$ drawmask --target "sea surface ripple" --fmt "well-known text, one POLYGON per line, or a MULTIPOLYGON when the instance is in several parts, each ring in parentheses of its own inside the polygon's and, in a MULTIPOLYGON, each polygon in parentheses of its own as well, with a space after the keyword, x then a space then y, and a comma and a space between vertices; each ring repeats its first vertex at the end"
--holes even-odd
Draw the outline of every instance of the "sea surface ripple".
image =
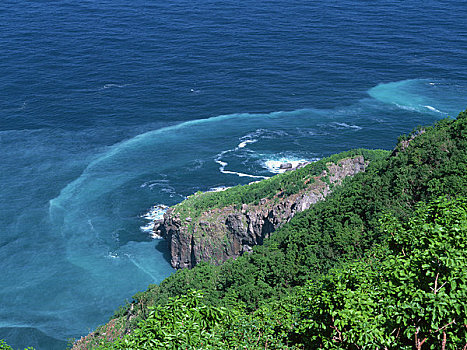
POLYGON ((386 0, 376 2, 341 0, 318 2, 291 0, 240 1, 184 0, 159 2, 110 0, 56 1, 6 1, 0 7, 0 336, 15 347, 33 346, 40 350, 65 349, 67 339, 79 337, 108 320, 115 309, 151 283, 158 283, 174 272, 167 260, 167 243, 150 235, 150 220, 195 191, 242 184, 276 174, 281 161, 317 160, 334 153, 359 147, 392 149, 399 135, 448 116, 454 116, 467 107, 467 41, 466 2, 429 0, 423 2, 386 0))

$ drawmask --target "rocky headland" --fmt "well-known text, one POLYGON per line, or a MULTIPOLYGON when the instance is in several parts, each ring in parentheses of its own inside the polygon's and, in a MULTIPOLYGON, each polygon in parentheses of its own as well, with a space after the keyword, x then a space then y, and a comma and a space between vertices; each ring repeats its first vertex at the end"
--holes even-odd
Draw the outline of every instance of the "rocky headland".
MULTIPOLYGON (((168 241, 171 255, 171 265, 175 268, 191 268, 203 261, 219 264, 229 259, 251 251, 253 246, 260 244, 283 224, 287 222, 297 213, 305 210, 315 203, 322 200, 331 193, 334 186, 339 185, 346 177, 354 175, 365 170, 368 162, 360 155, 353 157, 342 159, 334 163, 327 163, 326 168, 319 175, 304 179, 303 188, 296 193, 285 195, 284 191, 278 191, 273 195, 253 203, 210 208, 194 216, 187 216, 179 210, 177 206, 169 208, 162 219, 156 222, 154 228, 155 234, 160 235, 168 241)), ((286 165, 287 173, 297 171, 286 165)), ((306 164, 302 164, 296 168, 306 168, 306 164)))

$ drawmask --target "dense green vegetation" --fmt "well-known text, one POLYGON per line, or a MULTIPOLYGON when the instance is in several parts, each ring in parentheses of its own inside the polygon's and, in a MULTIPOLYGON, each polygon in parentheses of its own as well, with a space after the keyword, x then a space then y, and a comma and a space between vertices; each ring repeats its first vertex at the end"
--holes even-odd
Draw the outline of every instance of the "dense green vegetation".
POLYGON ((441 198, 427 204, 421 203, 408 222, 398 220, 388 215, 383 218, 381 228, 387 233, 389 238, 366 253, 363 259, 346 263, 315 280, 308 280, 304 286, 295 289, 280 301, 269 300, 252 313, 246 313, 241 303, 231 301, 229 307, 217 307, 206 301, 201 292, 189 291, 185 295, 169 299, 167 303, 149 308, 149 314, 132 333, 112 342, 101 341, 95 349, 181 349, 268 348, 287 349, 384 349, 460 349, 467 345, 467 258, 465 254, 467 239, 467 198, 451 199, 441 198))
MULTIPOLYGON (((180 270, 158 286, 153 285, 145 292, 136 295, 134 305, 122 308, 116 316, 125 332, 133 329, 132 333, 113 343, 102 343, 101 349, 186 348, 283 348, 396 349, 457 349, 465 346, 467 292, 464 251, 466 247, 467 207, 466 200, 461 198, 467 196, 467 112, 462 112, 457 120, 446 119, 429 128, 416 130, 413 134, 401 137, 395 151, 388 157, 374 157, 366 171, 346 180, 327 200, 296 216, 253 252, 218 266, 201 264, 191 270, 180 270)), ((240 188, 238 198, 224 198, 225 202, 202 202, 197 210, 247 198, 254 201, 259 194, 242 198, 240 188)))
POLYGON ((375 348, 418 349, 422 348, 439 349, 460 349, 467 345, 467 258, 465 251, 467 240, 467 202, 464 197, 454 201, 442 198, 427 205, 421 202, 414 216, 407 222, 402 222, 391 216, 384 217, 382 229, 390 235, 384 249, 379 247, 364 259, 347 264, 342 268, 333 270, 317 281, 308 281, 304 288, 300 290, 299 307, 300 313, 297 317, 300 323, 298 331, 307 347, 375 348))
MULTIPOLYGON (((0 350, 15 350, 12 347, 7 344, 4 340, 0 339, 0 350)), ((26 350, 35 350, 31 347, 27 347, 29 348, 23 349, 26 350)))
POLYGON ((0 350, 12 350, 12 349, 8 344, 7 345, 5 341, 0 339, 0 350))
POLYGON ((152 305, 165 302, 169 297, 183 294, 190 289, 205 290, 205 298, 216 305, 222 305, 224 300, 239 299, 245 303, 248 310, 256 309, 262 301, 271 297, 279 297, 295 286, 303 285, 307 280, 315 278, 343 261, 362 257, 364 253, 384 236, 378 223, 383 211, 402 220, 408 220, 418 201, 428 201, 440 195, 467 195, 467 113, 463 112, 457 120, 448 119, 440 121, 436 126, 427 128, 424 133, 413 139, 407 149, 402 150, 404 141, 409 140, 411 135, 402 137, 393 156, 372 161, 366 171, 346 180, 326 201, 318 203, 309 210, 295 216, 291 222, 278 231, 262 246, 255 248, 254 252, 218 266, 201 264, 192 270, 181 270, 164 281, 160 286, 152 285, 146 292, 135 295, 142 305, 152 305))

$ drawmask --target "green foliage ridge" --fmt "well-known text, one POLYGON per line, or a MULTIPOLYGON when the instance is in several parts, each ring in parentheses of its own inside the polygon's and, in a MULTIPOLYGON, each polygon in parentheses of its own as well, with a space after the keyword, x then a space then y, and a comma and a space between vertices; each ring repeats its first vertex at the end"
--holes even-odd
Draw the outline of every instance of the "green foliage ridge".
MULTIPOLYGON (((444 119, 432 127, 418 128, 412 134, 401 137, 393 154, 374 157, 365 171, 345 180, 326 200, 299 214, 251 253, 217 266, 203 262, 191 270, 180 270, 162 282, 134 296, 136 302, 119 318, 126 322, 126 331, 134 330, 116 343, 102 343, 100 349, 141 349, 149 337, 156 338, 152 348, 261 349, 463 349, 467 342, 467 260, 465 253, 467 236, 467 112, 462 112, 457 119, 444 119)), ((241 195, 255 184, 230 191, 229 196, 202 197, 198 210, 248 198, 241 195)), ((317 166, 314 171, 319 175, 322 170, 317 166)), ((256 200, 256 194, 247 200, 256 200)))
POLYGON ((174 214, 178 214, 183 220, 187 217, 197 217, 203 212, 215 208, 223 208, 229 206, 239 206, 243 204, 258 204, 260 200, 266 198, 271 199, 279 193, 284 197, 297 193, 313 183, 315 177, 323 173, 327 168, 327 164, 332 163, 337 164, 341 159, 363 156, 365 160, 370 161, 387 157, 389 151, 379 150, 355 149, 330 156, 309 164, 302 168, 276 175, 270 178, 259 181, 246 185, 240 185, 217 192, 198 192, 190 196, 185 200, 174 206, 174 214))

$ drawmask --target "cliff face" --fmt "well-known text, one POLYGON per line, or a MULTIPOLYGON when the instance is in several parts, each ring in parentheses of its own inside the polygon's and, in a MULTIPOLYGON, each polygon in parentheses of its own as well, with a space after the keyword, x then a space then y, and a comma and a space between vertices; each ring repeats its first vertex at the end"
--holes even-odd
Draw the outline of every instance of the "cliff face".
POLYGON ((276 193, 272 198, 264 198, 257 205, 251 204, 244 204, 240 206, 230 206, 210 209, 193 218, 189 217, 182 219, 174 207, 169 209, 162 220, 156 223, 155 228, 156 233, 168 240, 171 253, 171 263, 174 268, 191 268, 201 261, 207 261, 217 264, 250 251, 254 245, 262 244, 264 239, 270 236, 278 227, 287 222, 298 212, 306 210, 313 204, 324 199, 332 190, 333 186, 340 184, 344 178, 365 170, 367 163, 361 155, 356 157, 343 159, 334 164, 328 162, 326 170, 314 178, 307 187, 295 194, 286 196, 281 192, 276 193))

